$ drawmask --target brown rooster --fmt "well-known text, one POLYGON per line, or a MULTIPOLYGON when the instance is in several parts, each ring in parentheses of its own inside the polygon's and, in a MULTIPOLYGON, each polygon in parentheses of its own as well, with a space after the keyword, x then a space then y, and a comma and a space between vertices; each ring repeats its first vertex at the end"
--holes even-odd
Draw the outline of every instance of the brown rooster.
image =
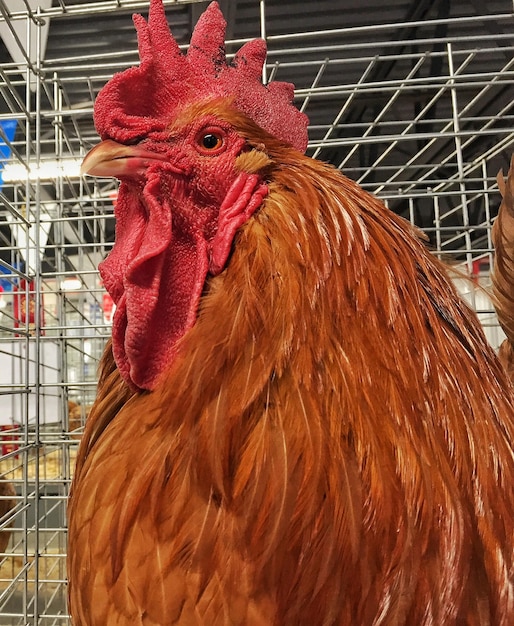
POLYGON ((112 336, 101 366, 98 396, 86 424, 73 484, 69 513, 69 600, 74 626, 379 626, 513 626, 514 614, 514 395, 506 372, 487 343, 476 317, 458 296, 442 265, 426 251, 415 230, 334 168, 304 156, 307 120, 291 105, 292 87, 281 83, 259 84, 266 50, 262 41, 246 43, 229 66, 223 53, 224 23, 216 3, 211 4, 197 25, 186 57, 171 37, 160 0, 151 0, 149 21, 137 16, 141 65, 114 76, 98 96, 94 118, 103 141, 85 158, 84 171, 120 178, 115 246, 101 267, 102 278, 117 305, 112 336))

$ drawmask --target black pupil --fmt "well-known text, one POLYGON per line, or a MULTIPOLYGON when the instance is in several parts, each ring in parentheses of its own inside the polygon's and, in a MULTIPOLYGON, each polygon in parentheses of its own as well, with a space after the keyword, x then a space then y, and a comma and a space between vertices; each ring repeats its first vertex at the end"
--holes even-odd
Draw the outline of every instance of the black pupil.
POLYGON ((202 140, 203 146, 207 149, 212 149, 216 148, 219 144, 219 137, 213 134, 208 134, 204 135, 202 140))

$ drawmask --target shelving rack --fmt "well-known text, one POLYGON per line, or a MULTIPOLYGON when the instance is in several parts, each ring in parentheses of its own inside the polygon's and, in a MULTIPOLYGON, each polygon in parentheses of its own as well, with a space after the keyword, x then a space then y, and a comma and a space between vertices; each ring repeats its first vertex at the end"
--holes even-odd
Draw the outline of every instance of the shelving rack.
MULTIPOLYGON (((0 506, 15 505, 0 518, 0 533, 11 532, 9 544, 0 557, 0 626, 31 624, 62 626, 69 624, 66 609, 66 503, 80 432, 95 394, 96 367, 110 330, 111 304, 97 273, 97 265, 113 246, 116 182, 79 177, 80 160, 97 139, 92 122, 94 97, 113 73, 137 63, 136 42, 129 14, 148 11, 146 1, 57 2, 33 10, 27 1, 16 5, 0 0, 0 24, 18 55, 0 50, 0 82, 0 166, 3 178, 0 194, 0 461, 0 487, 15 486, 15 495, 0 496, 0 506)), ((490 229, 500 203, 495 174, 506 167, 514 150, 514 21, 512 4, 505 0, 488 3, 487 14, 479 15, 464 1, 453 3, 453 14, 408 12, 408 3, 393 1, 383 22, 370 6, 366 19, 365 4, 327 0, 318 3, 242 0, 220 3, 228 18, 229 54, 249 37, 264 35, 269 47, 266 78, 295 82, 297 105, 311 116, 309 155, 331 162, 425 232, 434 252, 472 280, 456 278, 459 288, 479 312, 490 341, 496 348, 503 338, 482 287, 488 288, 492 249, 490 229)), ((181 44, 188 42, 191 28, 206 2, 166 2, 169 21, 181 44)))

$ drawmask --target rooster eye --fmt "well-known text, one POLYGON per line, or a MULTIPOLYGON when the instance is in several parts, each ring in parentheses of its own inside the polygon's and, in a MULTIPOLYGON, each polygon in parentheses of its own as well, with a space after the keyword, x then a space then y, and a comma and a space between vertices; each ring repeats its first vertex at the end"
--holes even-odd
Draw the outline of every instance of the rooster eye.
POLYGON ((214 155, 222 152, 225 148, 225 134, 223 130, 218 128, 214 129, 210 128, 208 129, 204 129, 197 135, 197 148, 202 154, 214 155))
POLYGON ((205 149, 212 150, 217 148, 222 144, 222 139, 218 136, 214 134, 210 133, 203 136, 202 140, 202 144, 205 149))

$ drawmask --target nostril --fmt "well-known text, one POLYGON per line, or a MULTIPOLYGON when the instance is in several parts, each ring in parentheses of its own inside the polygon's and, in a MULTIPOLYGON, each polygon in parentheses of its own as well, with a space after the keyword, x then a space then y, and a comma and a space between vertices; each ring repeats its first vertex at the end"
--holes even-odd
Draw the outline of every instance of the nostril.
POLYGON ((144 135, 140 135, 142 136, 137 136, 133 138, 131 138, 123 142, 125 145, 132 146, 137 145, 143 143, 146 138, 144 135))

